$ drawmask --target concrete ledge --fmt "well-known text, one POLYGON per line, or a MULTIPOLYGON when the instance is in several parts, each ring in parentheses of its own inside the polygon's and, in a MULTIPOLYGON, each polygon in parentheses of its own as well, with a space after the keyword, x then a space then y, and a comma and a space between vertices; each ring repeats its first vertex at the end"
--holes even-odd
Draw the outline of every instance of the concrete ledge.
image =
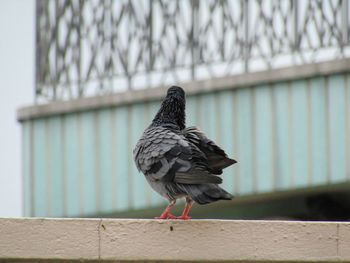
POLYGON ((18 260, 29 261, 63 260, 76 261, 86 260, 99 261, 152 261, 163 262, 196 261, 201 262, 205 261, 256 262, 343 262, 350 261, 350 223, 308 222, 266 221, 232 221, 210 220, 170 221, 151 220, 91 219, 0 219, 0 260, 14 261, 18 260))
MULTIPOLYGON (((233 88, 248 87, 254 85, 266 83, 274 83, 280 81, 299 79, 316 76, 325 76, 338 73, 346 72, 350 72, 350 59, 340 59, 319 63, 309 64, 257 72, 248 73, 239 75, 200 81, 194 81, 187 83, 181 84, 188 94, 195 94, 233 88)), ((41 105, 29 106, 21 108, 17 111, 17 120, 22 121, 48 116, 96 109, 100 108, 154 100, 162 98, 165 94, 164 87, 130 91, 108 95, 85 98, 67 101, 59 101, 41 105)))

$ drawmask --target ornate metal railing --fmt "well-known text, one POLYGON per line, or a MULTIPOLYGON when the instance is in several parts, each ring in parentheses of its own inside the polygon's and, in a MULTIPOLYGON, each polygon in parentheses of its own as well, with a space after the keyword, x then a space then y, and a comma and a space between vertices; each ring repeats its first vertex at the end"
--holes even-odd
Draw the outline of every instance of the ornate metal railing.
POLYGON ((349 0, 311 0, 307 1, 287 0, 242 0, 238 1, 220 0, 115 0, 65 0, 57 1, 37 0, 36 67, 36 97, 38 101, 48 101, 109 93, 121 89, 156 86, 163 84, 224 76, 241 73, 338 58, 349 56, 349 0))

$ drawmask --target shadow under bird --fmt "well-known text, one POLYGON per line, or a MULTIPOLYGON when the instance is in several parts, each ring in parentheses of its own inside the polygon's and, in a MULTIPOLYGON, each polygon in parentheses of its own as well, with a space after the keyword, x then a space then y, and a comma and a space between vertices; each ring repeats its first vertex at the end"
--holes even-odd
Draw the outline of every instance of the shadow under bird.
POLYGON ((143 173, 151 187, 163 197, 169 201, 169 204, 161 215, 155 218, 162 219, 191 219, 188 215, 194 200, 198 204, 206 204, 220 200, 230 200, 234 197, 219 186, 222 182, 221 174, 223 169, 235 163, 235 160, 228 158, 225 152, 196 127, 185 127, 185 93, 183 89, 177 86, 173 86, 168 89, 167 94, 151 124, 144 132, 133 151, 134 160, 139 171, 143 173), (186 205, 181 216, 177 217, 170 213, 178 198, 186 198, 186 205))

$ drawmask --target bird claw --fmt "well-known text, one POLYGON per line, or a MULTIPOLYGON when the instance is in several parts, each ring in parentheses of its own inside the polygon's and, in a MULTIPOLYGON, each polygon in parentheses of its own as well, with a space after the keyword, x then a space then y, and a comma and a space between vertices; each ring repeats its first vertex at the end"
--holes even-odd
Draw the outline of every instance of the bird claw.
POLYGON ((186 217, 180 216, 175 219, 180 220, 189 220, 192 218, 187 216, 186 217))
POLYGON ((177 217, 169 213, 164 215, 162 214, 161 216, 157 217, 154 218, 157 219, 177 219, 177 217))

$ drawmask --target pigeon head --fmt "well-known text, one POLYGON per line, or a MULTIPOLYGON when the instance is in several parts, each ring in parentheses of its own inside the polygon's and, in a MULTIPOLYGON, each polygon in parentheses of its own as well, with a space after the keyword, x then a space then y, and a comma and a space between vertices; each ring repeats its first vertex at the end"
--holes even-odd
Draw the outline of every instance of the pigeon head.
POLYGON ((180 87, 176 86, 173 86, 168 89, 167 94, 162 103, 160 108, 152 122, 153 125, 158 126, 165 124, 173 124, 179 127, 180 131, 185 128, 185 94, 184 90, 180 87))
POLYGON ((167 97, 175 97, 180 98, 184 100, 185 100, 185 94, 184 90, 180 87, 176 86, 172 86, 168 89, 167 93, 167 97))

